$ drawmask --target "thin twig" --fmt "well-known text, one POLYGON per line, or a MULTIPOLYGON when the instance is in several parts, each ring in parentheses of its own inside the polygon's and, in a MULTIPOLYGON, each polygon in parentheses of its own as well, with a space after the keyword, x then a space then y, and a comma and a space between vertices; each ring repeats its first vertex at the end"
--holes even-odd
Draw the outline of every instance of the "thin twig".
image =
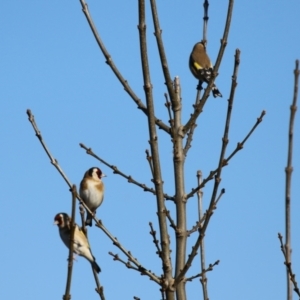
MULTIPOLYGON (((191 148, 191 143, 193 139, 193 135, 195 130, 197 126, 197 125, 195 122, 187 132, 187 136, 186 143, 183 150, 184 152, 185 158, 187 155, 188 150, 191 148)), ((195 108, 196 106, 200 101, 201 93, 201 89, 198 89, 197 87, 197 92, 195 102, 196 103, 192 106, 195 108)), ((200 80, 199 83, 200 85, 200 80)))
POLYGON ((158 14, 155 0, 150 0, 151 9, 153 21, 154 26, 155 30, 154 34, 156 38, 157 44, 158 49, 163 73, 164 74, 165 82, 172 105, 176 96, 175 96, 173 88, 173 82, 171 78, 168 66, 167 59, 164 49, 164 47, 162 39, 162 31, 160 28, 158 14))
POLYGON ((205 0, 203 5, 204 9, 203 26, 203 39, 202 39, 205 44, 206 44, 207 38, 207 26, 209 17, 208 16, 208 12, 209 2, 206 0, 205 0))
MULTIPOLYGON (((96 215, 93 214, 87 205, 83 201, 78 194, 76 196, 80 203, 86 210, 88 212, 92 215, 94 220, 95 220, 96 224, 113 242, 128 258, 138 266, 142 265, 133 257, 131 253, 124 248, 117 240, 106 228, 101 221, 97 219, 96 215)), ((55 161, 54 165, 66 182, 71 189, 72 185, 63 171, 56 160, 55 160, 46 146, 44 141, 43 141, 41 133, 38 128, 34 120, 34 116, 32 115, 30 110, 27 110, 27 114, 29 115, 29 120, 31 123, 35 131, 37 136, 46 152, 49 157, 51 162, 55 161)), ((155 276, 151 273, 146 271, 146 274, 154 281, 159 284, 160 284, 160 279, 156 276, 155 276)))
POLYGON ((81 228, 85 235, 87 236, 87 230, 85 224, 85 210, 84 208, 80 203, 79 208, 81 219, 81 224, 82 224, 81 228))
MULTIPOLYGON (((202 286, 203 295, 203 299, 206 300, 208 299, 208 294, 207 283, 208 281, 205 273, 205 251, 204 238, 203 238, 200 244, 200 257, 201 277, 200 281, 202 286)), ((198 202, 198 218, 200 225, 201 223, 201 219, 203 216, 203 207, 202 209, 203 203, 203 193, 201 189, 197 192, 198 202)), ((199 171, 197 171, 197 179, 198 187, 202 182, 202 173, 199 169, 199 171)))
POLYGON ((203 223, 206 218, 207 215, 212 215, 214 210, 217 208, 217 205, 222 196, 225 192, 225 189, 223 188, 220 193, 216 200, 214 205, 204 213, 200 220, 196 222, 196 223, 192 228, 192 229, 187 231, 187 236, 190 236, 191 233, 195 232, 201 228, 201 224, 203 223))
POLYGON ((157 253, 160 258, 161 258, 162 252, 161 254, 161 249, 159 245, 159 241, 156 237, 156 232, 153 228, 153 225, 150 221, 149 224, 151 231, 150 229, 150 234, 151 234, 153 238, 153 242, 155 245, 157 250, 156 255, 157 253))
MULTIPOLYGON (((232 157, 239 151, 242 149, 243 149, 245 143, 254 131, 258 125, 262 122, 263 118, 266 113, 267 112, 263 111, 262 112, 259 118, 258 117, 256 122, 242 142, 238 142, 236 147, 234 151, 225 159, 224 160, 222 166, 223 167, 227 166, 232 157)), ((198 190, 204 187, 208 181, 212 180, 217 172, 218 170, 218 168, 213 171, 211 171, 208 177, 204 179, 201 185, 200 185, 196 188, 192 189, 192 191, 186 195, 186 199, 187 199, 194 196, 194 194, 198 192, 198 190)))
POLYGON ((169 118, 169 122, 171 129, 172 132, 174 125, 174 120, 172 116, 171 106, 171 102, 168 99, 168 95, 165 93, 164 95, 166 100, 165 105, 167 107, 169 118))
POLYGON ((75 184, 73 185, 71 190, 72 194, 72 206, 71 217, 70 226, 71 230, 70 235, 69 252, 68 263, 68 268, 67 277, 66 288, 65 293, 63 297, 63 300, 67 300, 71 299, 70 291, 71 285, 72 276, 73 264, 73 258, 74 240, 75 226, 76 228, 75 219, 76 197, 77 193, 75 184))
POLYGON ((148 149, 144 152, 146 152, 146 157, 147 161, 148 161, 152 176, 153 178, 154 174, 152 160, 152 158, 148 149))
MULTIPOLYGON (((293 101, 290 107, 290 117, 288 139, 288 151, 287 166, 285 169, 286 176, 285 191, 285 246, 286 262, 289 264, 291 261, 291 200, 291 184, 293 168, 292 164, 293 150, 294 123, 297 107, 298 86, 299 72, 299 62, 297 59, 294 72, 294 86, 293 101)), ((287 268, 287 299, 292 299, 292 294, 291 277, 287 268)))
POLYGON ((189 131, 187 132, 187 136, 186 143, 183 150, 185 158, 187 155, 188 150, 191 148, 191 143, 193 139, 193 137, 194 131, 197 126, 198 125, 194 123, 191 127, 189 131))
POLYGON ((170 214, 170 211, 165 208, 165 209, 164 211, 170 223, 170 225, 175 231, 176 232, 178 233, 178 229, 175 223, 170 214))
POLYGON ((191 277, 185 279, 186 283, 188 281, 191 281, 196 278, 201 277, 200 280, 200 281, 203 280, 206 273, 213 270, 213 267, 219 264, 220 261, 218 259, 215 263, 211 264, 208 265, 210 266, 206 269, 202 270, 202 272, 198 274, 191 277))
POLYGON ((30 109, 27 109, 26 114, 27 112, 28 118, 29 120, 36 134, 36 135, 45 151, 49 158, 52 165, 56 168, 68 185, 71 191, 72 185, 71 183, 64 173, 60 167, 57 160, 52 156, 42 137, 42 135, 37 126, 33 115, 30 109))
POLYGON ((105 287, 101 286, 99 278, 97 273, 93 267, 92 266, 92 270, 94 277, 97 288, 96 286, 95 290, 98 295, 99 295, 101 300, 105 300, 104 289, 104 288, 105 287))
POLYGON ((115 254, 111 252, 109 252, 109 255, 113 256, 113 260, 116 261, 118 261, 125 265, 128 269, 132 269, 137 271, 142 273, 141 274, 142 275, 144 275, 146 274, 143 274, 144 270, 143 268, 138 268, 132 265, 129 260, 127 262, 122 259, 117 255, 119 254, 115 254))
POLYGON ((300 298, 300 291, 296 280, 296 276, 293 272, 292 268, 292 264, 288 257, 286 250, 286 248, 283 243, 283 236, 279 233, 278 232, 278 237, 280 241, 281 246, 281 250, 284 256, 285 261, 284 262, 284 263, 286 266, 287 271, 289 278, 293 284, 294 286, 294 290, 300 298))
POLYGON ((189 131, 192 126, 192 125, 196 123, 196 120, 202 111, 205 104, 209 96, 210 92, 215 80, 225 49, 227 42, 230 26, 233 8, 233 0, 229 0, 229 2, 227 16, 224 32, 223 37, 221 40, 221 44, 219 52, 210 81, 203 95, 201 100, 198 105, 196 105, 193 113, 183 129, 183 132, 186 133, 189 131))
POLYGON ((162 298, 161 300, 166 300, 165 296, 166 298, 165 294, 165 291, 162 289, 160 289, 162 298))
MULTIPOLYGON (((89 11, 87 3, 83 0, 80 0, 81 6, 82 6, 82 10, 87 20, 95 38, 97 43, 101 50, 106 60, 106 62, 110 67, 126 91, 132 99, 137 105, 139 109, 141 109, 148 117, 148 111, 144 104, 142 102, 137 96, 131 88, 127 81, 124 78, 114 63, 110 55, 104 45, 97 30, 89 11)), ((170 127, 169 127, 160 120, 156 118, 155 117, 155 122, 158 127, 166 132, 170 134, 170 127)))
POLYGON ((146 270, 136 258, 132 255, 130 251, 126 250, 123 246, 117 239, 117 238, 112 235, 103 224, 103 222, 102 221, 97 219, 96 216, 92 216, 95 221, 95 225, 98 227, 112 240, 114 245, 120 249, 127 257, 129 261, 133 263, 139 270, 143 270, 143 275, 146 275, 151 278, 150 279, 159 284, 161 284, 160 282, 160 278, 151 272, 146 270))
MULTIPOLYGON (((101 158, 94 153, 91 148, 86 147, 83 143, 79 143, 80 147, 86 150, 86 153, 92 156, 107 166, 112 169, 114 174, 117 174, 127 179, 129 183, 132 183, 138 186, 144 190, 144 191, 149 192, 155 195, 157 194, 153 188, 150 188, 144 184, 141 183, 132 178, 132 176, 124 174, 123 172, 119 170, 116 166, 112 165, 111 165, 101 158)), ((174 201, 174 197, 164 194, 164 197, 165 199, 174 201)))

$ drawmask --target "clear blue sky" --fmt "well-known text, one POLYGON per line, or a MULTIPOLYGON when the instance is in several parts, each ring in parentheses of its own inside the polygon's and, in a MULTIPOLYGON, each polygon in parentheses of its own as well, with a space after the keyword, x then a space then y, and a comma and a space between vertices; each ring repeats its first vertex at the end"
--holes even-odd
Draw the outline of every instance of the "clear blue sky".
MULTIPOLYGON (((104 179, 106 187, 105 201, 97 213, 105 225, 145 267, 160 275, 161 269, 149 231, 148 221, 153 222, 157 230, 155 198, 130 184, 88 155, 77 145, 81 142, 92 148, 101 157, 141 182, 151 186, 151 176, 144 151, 149 148, 146 118, 129 97, 105 63, 83 14, 79 1, 2 1, 0 12, 1 27, 0 103, 1 148, 0 152, 2 199, 0 225, 2 229, 0 291, 0 299, 61 299, 65 288, 68 252, 58 236, 57 228, 52 225, 55 213, 63 211, 70 212, 70 194, 66 184, 51 164, 35 136, 26 114, 26 109, 31 109, 47 144, 72 182, 78 185, 86 169, 98 165, 108 177, 104 179)), ((278 1, 236 1, 227 48, 216 82, 223 95, 222 99, 210 98, 199 120, 193 143, 186 162, 186 192, 196 185, 196 171, 201 168, 205 177, 216 167, 222 137, 233 68, 234 50, 241 49, 241 59, 228 148, 228 155, 248 132, 264 108, 267 112, 264 120, 247 143, 224 170, 221 185, 226 191, 211 221, 206 238, 207 263, 222 261, 209 275, 209 299, 285 299, 285 272, 277 234, 284 231, 284 191, 289 109, 292 100, 294 60, 300 57, 300 2, 295 0, 285 3, 278 1)), ((183 120, 188 119, 195 98, 197 82, 190 73, 187 64, 189 54, 194 44, 202 38, 202 1, 157 1, 165 48, 172 77, 179 75, 182 84, 183 120)), ((145 102, 139 57, 137 1, 89 1, 89 8, 103 40, 115 63, 141 100, 145 102)), ((144 300, 161 298, 156 284, 112 259, 108 251, 121 254, 101 231, 93 227, 89 232, 94 254, 102 269, 100 276, 107 299, 132 299, 135 295, 144 300)), ((299 211, 300 183, 300 116, 296 114, 292 188, 292 241, 294 270, 300 279, 299 211)), ((167 112, 164 106, 165 87, 157 52, 149 8, 147 4, 147 29, 152 82, 155 99, 156 115, 167 123, 167 112)), ((212 61, 216 60, 227 11, 227 1, 209 1, 208 50, 212 61)), ((89 264, 82 258, 78 258, 73 274, 72 299, 98 299, 89 264)), ((174 194, 172 168, 172 146, 168 135, 160 131, 159 136, 163 175, 166 193, 174 194)), ((188 295, 190 299, 201 299, 201 288, 199 282, 188 283, 188 295)), ((192 226, 196 219, 196 197, 188 202, 189 216, 188 227, 192 226)), ((204 191, 204 201, 209 202, 212 183, 204 191)), ((195 275, 199 263, 198 257, 194 267, 188 275, 195 275)), ((169 210, 173 211, 173 203, 168 203, 169 210)), ((189 249, 196 236, 191 236, 189 249)))

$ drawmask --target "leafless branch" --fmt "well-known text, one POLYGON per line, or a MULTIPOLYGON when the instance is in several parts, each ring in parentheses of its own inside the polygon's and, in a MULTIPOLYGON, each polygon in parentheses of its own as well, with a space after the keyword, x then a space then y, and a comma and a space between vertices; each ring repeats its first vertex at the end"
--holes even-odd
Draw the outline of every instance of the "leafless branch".
MULTIPOLYGON (((281 246, 281 250, 284 256, 285 261, 284 262, 285 266, 286 264, 287 271, 289 278, 293 284, 294 286, 294 290, 300 298, 300 291, 296 280, 296 276, 293 272, 292 268, 292 264, 286 251, 287 249, 285 245, 283 243, 283 236, 279 233, 278 232, 278 237, 280 241, 281 246)), ((290 250, 289 248, 288 250, 290 250)))
POLYGON ((144 270, 141 266, 141 268, 138 268, 132 265, 129 260, 127 262, 120 258, 117 254, 113 254, 112 252, 109 252, 109 255, 113 256, 113 260, 116 261, 118 261, 124 264, 127 268, 135 270, 141 272, 142 275, 146 275, 142 272, 144 272, 144 270))
POLYGON ((207 215, 212 215, 214 210, 217 208, 217 205, 222 196, 225 192, 225 189, 223 188, 220 193, 215 202, 215 205, 214 205, 204 213, 199 222, 198 220, 195 225, 191 228, 193 229, 187 231, 187 236, 190 236, 191 233, 195 232, 201 228, 201 224, 203 223, 206 218, 207 215))
MULTIPOLYGON (((288 145, 288 151, 287 166, 285 169, 286 174, 285 195, 285 230, 286 234, 285 247, 286 263, 289 264, 291 263, 291 202, 291 184, 293 168, 292 164, 293 148, 294 123, 297 107, 298 86, 299 72, 299 62, 297 59, 294 72, 294 86, 293 101, 290 107, 290 120, 289 124, 288 145)), ((292 299, 291 275, 287 267, 287 299, 292 299)))
MULTIPOLYGON (((211 264, 208 265, 210 266, 206 269, 202 270, 202 272, 196 275, 185 279, 185 281, 191 281, 196 278, 201 277, 200 281, 204 280, 204 277, 207 272, 212 271, 214 266, 218 265, 220 261, 218 259, 215 263, 211 264)), ((208 299, 207 297, 206 299, 208 299)))
POLYGON ((165 208, 165 209, 164 211, 170 223, 170 225, 175 231, 176 232, 178 233, 178 229, 175 223, 170 214, 170 211, 165 208))
POLYGON ((187 133, 187 137, 185 146, 183 152, 184 150, 184 156, 188 156, 187 155, 188 150, 191 148, 191 143, 193 139, 193 137, 194 131, 197 126, 197 124, 193 124, 190 129, 187 133))
POLYGON ((237 49, 236 51, 234 68, 232 82, 230 97, 228 103, 228 107, 226 120, 225 124, 224 133, 222 140, 222 146, 219 161, 219 163, 215 177, 215 181, 213 190, 208 211, 211 212, 207 214, 204 222, 200 229, 199 237, 198 238, 186 263, 184 267, 175 279, 175 284, 174 282, 175 287, 183 280, 184 276, 190 267, 196 254, 199 247, 204 237, 210 218, 212 214, 212 210, 214 209, 218 190, 219 184, 221 180, 221 173, 226 149, 228 142, 228 138, 230 121, 232 109, 235 88, 237 84, 236 83, 237 74, 239 63, 239 57, 240 51, 237 49))
POLYGON ((205 0, 203 5, 204 9, 203 26, 203 40, 204 44, 206 44, 207 38, 207 25, 209 17, 208 16, 208 12, 209 2, 206 0, 205 0))
POLYGON ((233 0, 229 0, 229 2, 227 16, 224 32, 223 37, 221 40, 221 44, 218 56, 216 62, 214 66, 214 71, 211 77, 211 79, 204 93, 200 102, 196 105, 193 113, 183 129, 183 133, 184 131, 185 135, 196 122, 196 120, 202 111, 203 108, 209 96, 210 92, 215 80, 225 49, 229 32, 232 14, 233 8, 233 0))
POLYGON ((159 241, 156 237, 156 232, 153 228, 153 225, 150 221, 149 224, 151 231, 150 229, 150 234, 151 234, 153 238, 153 242, 155 245, 157 250, 156 254, 159 254, 157 255, 161 258, 162 255, 160 246, 159 245, 159 241))
MULTIPOLYGON (((205 270, 205 264, 206 266, 205 259, 205 251, 204 238, 203 238, 200 244, 200 257, 201 275, 201 280, 203 295, 203 299, 206 300, 208 299, 207 279, 205 270)), ((203 216, 203 207, 202 209, 203 203, 203 194, 202 190, 197 191, 198 203, 198 216, 199 222, 201 225, 200 221, 203 216)), ((197 179, 198 187, 202 182, 202 173, 199 169, 199 171, 197 171, 197 179)))
MULTIPOLYGON (((153 181, 155 186, 157 205, 157 211, 161 241, 162 255, 162 266, 164 275, 170 285, 173 279, 172 274, 172 265, 170 259, 170 245, 166 220, 166 216, 164 212, 165 207, 165 203, 163 189, 163 183, 160 165, 160 157, 159 155, 156 129, 154 115, 154 104, 152 90, 147 52, 146 32, 145 13, 145 0, 138 0, 139 8, 139 26, 138 24, 140 43, 140 49, 145 93, 148 112, 148 118, 149 140, 153 165, 153 181)), ((174 300, 174 292, 169 285, 166 289, 167 300, 174 300)), ((151 6, 153 11, 153 1, 151 1, 151 6)), ((166 84, 169 88, 169 83, 166 84)))
MULTIPOLYGON (((93 152, 91 148, 87 148, 83 143, 79 143, 80 147, 86 150, 86 153, 92 156, 107 166, 112 169, 114 174, 117 174, 127 179, 129 183, 132 183, 142 188, 144 191, 149 192, 155 195, 157 194, 153 188, 150 188, 144 184, 141 183, 132 178, 132 176, 128 175, 125 174, 121 171, 115 166, 108 163, 104 160, 98 156, 93 152)), ((165 199, 174 201, 174 197, 164 194, 165 199)))
POLYGON ((147 161, 148 161, 152 176, 153 178, 154 174, 152 160, 152 158, 150 154, 149 150, 144 151, 146 152, 146 157, 147 161))
POLYGON ((105 300, 104 289, 104 288, 105 287, 101 286, 99 278, 97 273, 94 269, 93 267, 92 270, 94 277, 97 288, 96 286, 95 290, 98 295, 99 295, 101 300, 105 300))
POLYGON ((162 298, 161 300, 166 300, 165 295, 165 293, 163 289, 160 289, 162 298))
MULTIPOLYGON (((141 109, 148 117, 148 111, 144 104, 142 102, 137 96, 131 88, 127 81, 124 78, 114 63, 109 53, 105 47, 103 42, 102 41, 94 23, 89 11, 87 3, 83 0, 80 0, 81 6, 82 6, 82 10, 87 20, 95 38, 97 43, 101 50, 106 60, 106 62, 110 67, 126 91, 132 99, 137 105, 139 109, 141 109)), ((156 118, 155 117, 155 122, 159 128, 170 134, 170 128, 160 120, 156 118)))
MULTIPOLYGON (((79 196, 78 193, 76 196, 80 203, 86 210, 88 212, 92 215, 93 215, 93 219, 95 220, 96 224, 113 242, 128 258, 138 266, 142 265, 132 256, 130 252, 125 249, 117 240, 105 227, 102 222, 103 221, 98 220, 97 218, 91 211, 79 196)), ((56 160, 53 157, 43 141, 42 136, 34 120, 34 116, 32 115, 30 110, 27 110, 27 114, 29 115, 29 120, 31 123, 35 131, 37 136, 46 152, 49 157, 51 162, 55 161, 55 164, 53 164, 65 180, 69 187, 70 188, 73 186, 66 176, 56 160)), ((159 284, 160 284, 160 280, 159 278, 152 275, 152 273, 147 273, 150 278, 159 284)))
POLYGON ((117 239, 117 238, 112 235, 103 224, 101 220, 98 220, 94 215, 93 219, 94 219, 96 223, 94 224, 101 229, 112 241, 114 245, 120 249, 127 257, 129 261, 133 263, 139 270, 145 270, 144 273, 152 280, 159 284, 160 284, 160 279, 154 274, 149 271, 147 271, 131 253, 131 252, 125 249, 122 245, 117 239))
POLYGON ((85 210, 84 208, 80 203, 79 208, 81 219, 81 224, 82 224, 81 228, 85 235, 87 236, 87 230, 85 224, 85 210))
POLYGON ((72 194, 72 203, 71 220, 70 225, 71 229, 70 236, 69 250, 68 265, 66 288, 65 293, 63 297, 63 300, 70 300, 71 298, 70 291, 72 278, 73 262, 74 239, 75 225, 76 227, 75 220, 75 219, 76 197, 77 193, 75 184, 73 185, 71 190, 72 194))
POLYGON ((166 100, 165 105, 167 108, 169 117, 169 121, 171 129, 172 132, 173 130, 174 124, 174 120, 172 116, 171 106, 171 102, 168 99, 168 95, 165 93, 164 95, 166 100))
POLYGON ((27 109, 27 112, 28 118, 36 134, 36 135, 45 151, 49 158, 52 165, 56 168, 68 185, 71 191, 72 184, 71 186, 71 183, 62 170, 59 165, 58 162, 51 154, 42 137, 42 135, 37 126, 33 115, 30 109, 27 109))
POLYGON ((165 82, 172 105, 175 98, 173 87, 173 83, 170 74, 169 70, 166 56, 162 39, 162 31, 160 28, 158 14, 155 0, 150 0, 152 16, 155 30, 154 34, 156 38, 162 69, 164 75, 165 81, 165 82))
MULTIPOLYGON (((228 163, 235 154, 242 149, 243 149, 245 143, 254 131, 258 125, 262 122, 263 118, 266 113, 267 112, 263 111, 262 112, 259 118, 258 117, 256 122, 247 135, 242 142, 237 143, 237 145, 235 149, 227 158, 223 160, 222 167, 224 167, 228 165, 228 163)), ((186 195, 186 199, 187 199, 194 196, 194 194, 198 192, 198 190, 204 187, 208 181, 212 180, 217 172, 218 170, 218 168, 213 171, 211 171, 208 177, 204 179, 201 185, 200 185, 196 188, 192 189, 192 191, 186 195)))

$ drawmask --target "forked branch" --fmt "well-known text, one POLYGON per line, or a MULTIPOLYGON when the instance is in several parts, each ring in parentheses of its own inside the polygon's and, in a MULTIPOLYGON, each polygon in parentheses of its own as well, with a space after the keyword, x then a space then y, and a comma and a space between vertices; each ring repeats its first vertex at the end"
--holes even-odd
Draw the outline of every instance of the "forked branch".
POLYGON ((209 94, 214 83, 215 78, 217 74, 227 43, 231 21, 234 0, 229 0, 229 2, 226 22, 223 37, 221 40, 221 44, 218 56, 216 61, 211 79, 206 89, 200 102, 197 104, 195 106, 194 112, 186 124, 183 129, 183 132, 186 134, 194 124, 195 124, 198 117, 202 111, 205 104, 209 96, 209 94))
MULTIPOLYGON (((237 152, 243 149, 244 145, 248 139, 257 127, 262 121, 264 116, 267 113, 264 111, 262 111, 260 117, 258 117, 256 122, 249 132, 243 140, 242 142, 238 142, 236 147, 234 151, 225 159, 223 160, 222 167, 224 167, 228 165, 228 163, 234 156, 237 152)), ((209 176, 205 178, 201 184, 196 188, 192 189, 192 191, 186 195, 186 197, 187 199, 194 196, 198 191, 206 185, 206 183, 213 179, 218 170, 218 168, 210 172, 209 176)))
MULTIPOLYGON (((104 45, 103 41, 102 41, 95 25, 89 11, 87 3, 83 0, 80 0, 81 6, 82 6, 82 10, 87 20, 95 38, 97 43, 101 50, 106 60, 106 62, 110 67, 126 91, 132 99, 137 105, 139 109, 140 109, 148 116, 149 113, 148 110, 142 102, 137 96, 131 88, 127 81, 122 75, 114 63, 110 55, 104 45)), ((160 120, 155 117, 155 124, 161 129, 170 134, 170 127, 165 124, 160 120)))
MULTIPOLYGON (((155 195, 156 195, 156 193, 154 189, 147 186, 146 185, 139 182, 132 178, 132 176, 128 175, 127 175, 121 171, 115 166, 108 163, 104 160, 98 156, 93 152, 91 148, 86 147, 83 143, 79 143, 80 147, 86 150, 86 153, 92 156, 107 166, 112 169, 114 174, 117 174, 127 179, 129 183, 132 183, 138 186, 144 190, 144 191, 149 192, 155 195)), ((174 201, 174 197, 164 194, 165 199, 174 201)))
MULTIPOLYGON (((79 196, 78 193, 76 196, 80 203, 86 210, 88 212, 92 215, 94 220, 95 220, 97 226, 112 240, 114 245, 118 247, 136 266, 141 267, 143 266, 138 262, 138 260, 134 258, 130 252, 125 249, 122 245, 106 228, 103 224, 92 212, 79 196)), ((34 119, 34 117, 30 110, 28 108, 27 113, 29 117, 29 120, 32 125, 35 132, 40 142, 47 154, 50 159, 51 162, 59 172, 66 182, 70 189, 71 189, 72 185, 60 166, 59 165, 57 160, 53 158, 53 157, 46 145, 42 137, 42 135, 38 128, 38 127, 34 119)), ((152 280, 159 284, 160 284, 160 279, 156 276, 151 273, 152 272, 145 271, 145 274, 149 276, 152 280)))

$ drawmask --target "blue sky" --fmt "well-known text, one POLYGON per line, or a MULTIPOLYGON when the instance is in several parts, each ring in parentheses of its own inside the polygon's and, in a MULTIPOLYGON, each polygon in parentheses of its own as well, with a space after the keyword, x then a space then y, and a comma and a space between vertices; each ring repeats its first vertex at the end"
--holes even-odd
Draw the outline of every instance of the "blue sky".
MULTIPOLYGON (((83 15, 79 1, 2 1, 0 10, 1 58, 0 72, 1 86, 0 122, 2 146, 0 152, 2 175, 2 215, 0 225, 3 231, 1 256, 0 299, 58 299, 64 294, 68 252, 58 236, 57 228, 52 225, 55 214, 62 211, 70 212, 70 193, 66 184, 52 165, 36 138, 26 115, 26 109, 30 108, 49 148, 71 181, 78 185, 85 171, 92 166, 99 166, 107 176, 104 180, 106 188, 105 200, 97 214, 109 230, 147 268, 160 275, 161 269, 149 231, 149 221, 157 228, 155 198, 130 184, 88 155, 77 145, 81 142, 93 149, 99 156, 141 182, 151 186, 151 176, 144 150, 149 149, 147 120, 126 93, 106 64, 83 15)), ((245 146, 223 171, 221 185, 226 192, 212 218, 206 237, 206 262, 222 261, 208 276, 209 299, 282 299, 285 295, 285 272, 277 234, 284 231, 284 191, 289 109, 292 99, 295 59, 300 58, 300 2, 295 0, 284 4, 280 1, 236 1, 227 47, 216 83, 223 95, 222 99, 209 99, 200 118, 186 165, 185 187, 187 192, 196 185, 196 170, 201 169, 205 177, 217 166, 232 75, 235 48, 241 49, 241 60, 227 153, 233 151, 237 143, 243 139, 263 110, 267 111, 265 118, 245 146)), ((194 44, 202 38, 202 1, 157 1, 165 48, 172 77, 179 75, 182 86, 183 118, 185 123, 191 112, 196 93, 196 81, 190 73, 187 64, 189 54, 194 44)), ((139 53, 137 1, 89 1, 89 7, 100 34, 116 65, 139 97, 145 103, 139 53)), ((90 241, 101 270, 100 279, 107 299, 132 299, 135 295, 144 300, 161 297, 157 286, 148 279, 112 260, 108 252, 121 253, 100 230, 94 227, 89 232, 90 241)), ((294 272, 300 276, 299 210, 300 180, 300 116, 296 114, 292 186, 292 243, 294 272)), ((168 114, 164 106, 165 87, 154 36, 151 14, 147 3, 147 32, 156 115, 167 123, 168 114)), ((211 1, 209 6, 208 51, 213 62, 217 57, 227 11, 227 1, 211 1)), ((79 257, 74 269, 72 288, 72 299, 98 299, 89 264, 79 257)), ((160 150, 165 191, 170 194, 174 193, 172 166, 172 146, 168 135, 159 130, 160 150)), ((187 285, 189 299, 201 299, 201 287, 198 280, 187 285)), ((196 221, 196 197, 188 201, 188 228, 196 221)), ((209 201, 212 182, 204 189, 204 203, 209 201)), ((193 275, 198 271, 199 259, 195 258, 195 265, 188 275, 193 275)), ((187 253, 196 236, 191 236, 187 253)), ((174 212, 173 203, 167 203, 169 209, 174 212)), ((171 246, 175 252, 173 240, 171 246)))

